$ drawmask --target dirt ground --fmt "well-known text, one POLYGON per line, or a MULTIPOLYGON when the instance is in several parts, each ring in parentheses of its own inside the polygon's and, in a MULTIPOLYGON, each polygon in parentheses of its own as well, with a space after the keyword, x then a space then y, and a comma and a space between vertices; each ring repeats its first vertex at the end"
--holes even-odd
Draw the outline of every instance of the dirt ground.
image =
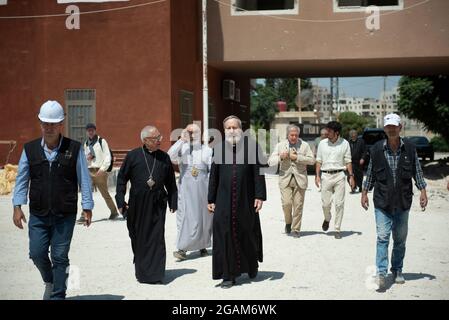
MULTIPOLYGON (((386 293, 376 293, 373 279, 376 237, 371 193, 369 211, 363 210, 360 205, 360 194, 352 195, 347 191, 342 229, 344 238, 337 240, 333 237, 333 219, 328 233, 324 233, 321 229, 323 218, 320 195, 313 183, 313 177, 309 175, 309 187, 306 194, 301 238, 295 239, 284 234, 284 224, 277 176, 266 176, 268 198, 260 214, 263 234, 264 262, 260 264, 258 277, 251 282, 246 275, 238 279, 238 285, 226 290, 216 286, 219 282, 211 279, 211 256, 201 258, 198 252, 189 252, 187 261, 177 262, 171 253, 175 250, 176 224, 174 214, 167 212, 166 230, 167 270, 164 285, 150 285, 140 284, 135 280, 130 242, 125 220, 107 221, 109 212, 99 192, 95 193, 94 222, 90 228, 76 225, 70 252, 71 269, 67 299, 284 299, 449 299, 449 192, 446 188, 446 166, 433 163, 424 165, 428 184, 429 205, 424 213, 419 207, 418 193, 416 191, 410 215, 406 257, 403 270, 406 283, 402 285, 389 284, 386 293)), ((0 197, 0 299, 42 299, 43 283, 37 270, 28 256, 28 243, 27 228, 19 230, 12 223, 11 195, 0 197)))

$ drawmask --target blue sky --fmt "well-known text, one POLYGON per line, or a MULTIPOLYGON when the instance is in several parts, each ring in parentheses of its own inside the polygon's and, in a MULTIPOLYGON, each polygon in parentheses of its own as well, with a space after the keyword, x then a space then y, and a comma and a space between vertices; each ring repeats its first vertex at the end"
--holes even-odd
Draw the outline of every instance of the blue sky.
MULTIPOLYGON (((383 77, 351 77, 347 78, 339 78, 340 96, 342 91, 346 93, 347 96, 362 97, 369 97, 378 99, 380 95, 383 90, 383 77)), ((400 78, 400 76, 389 76, 387 78, 386 87, 388 91, 397 86, 400 78)), ((312 83, 325 87, 329 89, 330 85, 330 78, 312 78, 312 83)))

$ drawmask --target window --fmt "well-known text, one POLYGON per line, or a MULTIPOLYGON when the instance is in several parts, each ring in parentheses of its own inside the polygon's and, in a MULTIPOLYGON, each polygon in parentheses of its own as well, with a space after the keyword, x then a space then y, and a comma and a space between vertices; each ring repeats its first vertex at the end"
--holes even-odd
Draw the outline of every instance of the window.
POLYGON ((240 105, 240 116, 242 125, 242 129, 245 130, 249 129, 248 121, 245 120, 250 116, 247 115, 248 111, 248 106, 244 105, 240 105))
POLYGON ((192 92, 181 90, 180 93, 180 107, 181 123, 181 127, 184 128, 189 124, 191 124, 193 120, 193 109, 194 101, 193 103, 194 95, 192 92))
POLYGON ((247 15, 270 14, 298 14, 298 0, 231 0, 231 15, 247 15))
POLYGON ((213 103, 211 101, 209 96, 208 114, 208 124, 210 129, 217 129, 216 113, 216 109, 213 103))
POLYGON ((67 89, 65 92, 65 101, 67 113, 67 133, 69 138, 83 143, 86 138, 86 134, 85 127, 87 123, 95 122, 95 113, 96 91, 93 89, 67 89))
POLYGON ((0 5, 6 5, 7 4, 7 0, 0 0, 0 5))
POLYGON ((361 11, 365 11, 366 7, 371 6, 377 6, 381 10, 403 10, 403 4, 404 0, 334 0, 334 12, 348 12, 361 11))

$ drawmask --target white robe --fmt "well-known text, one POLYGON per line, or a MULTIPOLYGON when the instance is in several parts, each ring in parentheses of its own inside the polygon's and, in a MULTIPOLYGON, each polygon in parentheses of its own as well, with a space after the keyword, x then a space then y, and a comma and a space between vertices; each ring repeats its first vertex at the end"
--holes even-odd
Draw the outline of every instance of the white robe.
POLYGON ((212 149, 207 146, 199 144, 194 144, 192 154, 190 154, 190 144, 181 140, 179 140, 167 151, 173 163, 178 164, 180 172, 178 191, 177 232, 176 248, 181 250, 190 251, 211 247, 212 225, 213 217, 208 211, 207 207, 208 201, 207 201, 209 177, 209 173, 212 156, 212 149), (193 165, 198 171, 198 176, 194 177, 192 174, 193 165))

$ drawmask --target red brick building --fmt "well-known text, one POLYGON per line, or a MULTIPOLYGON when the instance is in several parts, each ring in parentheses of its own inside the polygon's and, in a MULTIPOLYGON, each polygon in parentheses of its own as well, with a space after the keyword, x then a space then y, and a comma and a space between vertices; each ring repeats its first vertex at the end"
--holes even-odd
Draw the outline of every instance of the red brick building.
MULTIPOLYGON (((14 19, 0 19, 0 111, 0 140, 14 140, 19 143, 11 156, 10 162, 17 163, 23 143, 40 135, 37 114, 42 103, 50 99, 58 100, 66 109, 65 131, 68 136, 79 139, 85 135, 84 125, 89 121, 96 122, 99 134, 107 137, 113 149, 126 150, 140 144, 140 130, 147 124, 156 125, 164 136, 162 148, 166 150, 170 145, 169 136, 171 131, 184 125, 186 121, 202 120, 202 62, 201 29, 201 0, 167 0, 133 8, 80 15, 80 30, 70 30, 66 28, 66 16, 42 18, 14 19)), ((242 92, 240 102, 222 99, 221 84, 227 74, 210 66, 209 70, 210 118, 210 127, 216 127, 227 114, 240 114, 240 104, 249 106, 249 78, 233 77, 242 92)), ((0 16, 33 16, 65 13, 68 4, 58 4, 56 0, 9 0, 6 5, 0 5, 0 16)), ((154 0, 133 0, 129 2, 88 3, 74 3, 84 12, 121 8, 132 5, 149 3, 154 0)), ((0 144, 0 164, 4 163, 9 147, 0 144)), ((248 118, 249 113, 240 115, 248 118)))
MULTIPOLYGON (((84 136, 84 126, 89 120, 97 123, 99 133, 107 138, 114 150, 127 150, 140 144, 139 133, 142 127, 148 124, 156 125, 164 136, 162 148, 166 150, 170 146, 169 133, 189 121, 202 119, 202 65, 201 0, 137 0, 96 3, 75 3, 82 12, 79 30, 67 30, 65 12, 68 4, 58 4, 58 0, 0 0, 0 141, 16 140, 18 144, 9 162, 17 163, 24 142, 40 135, 37 113, 41 104, 46 100, 55 99, 65 106, 67 115, 65 129, 68 136, 79 139, 84 136), (60 16, 20 18, 16 16, 56 15, 60 16)), ((449 73, 449 0, 219 0, 208 0, 208 65, 210 108, 210 127, 221 128, 221 119, 230 114, 238 114, 249 126, 250 78, 276 76, 306 77, 423 74, 449 73), (380 9, 380 30, 367 30, 365 6, 376 3, 380 9), (223 82, 228 79, 233 80, 240 93, 238 99, 223 99, 223 82)), ((0 144, 0 164, 4 163, 8 150, 7 145, 0 144)))

